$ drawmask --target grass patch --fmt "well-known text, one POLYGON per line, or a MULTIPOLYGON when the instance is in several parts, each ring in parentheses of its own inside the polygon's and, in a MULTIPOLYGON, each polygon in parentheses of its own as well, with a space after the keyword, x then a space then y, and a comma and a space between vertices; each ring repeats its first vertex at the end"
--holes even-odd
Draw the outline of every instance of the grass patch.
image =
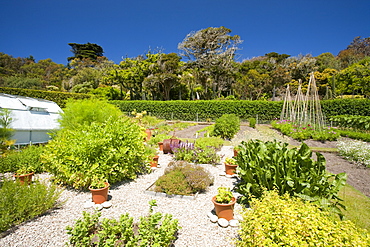
POLYGON ((370 232, 370 198, 369 198, 354 188, 350 185, 346 184, 346 186, 342 188, 339 192, 339 197, 343 199, 343 203, 347 209, 344 213, 344 220, 351 220, 358 227, 366 229, 370 232))

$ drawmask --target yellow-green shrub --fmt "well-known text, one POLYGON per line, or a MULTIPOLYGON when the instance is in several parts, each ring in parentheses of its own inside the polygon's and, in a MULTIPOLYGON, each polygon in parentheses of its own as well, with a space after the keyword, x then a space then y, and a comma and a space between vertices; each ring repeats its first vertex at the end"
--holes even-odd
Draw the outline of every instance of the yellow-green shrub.
POLYGON ((240 237, 236 242, 236 246, 313 246, 370 246, 370 235, 366 230, 356 228, 354 224, 350 221, 337 221, 329 217, 329 213, 321 210, 314 205, 297 198, 290 197, 289 195, 279 196, 276 191, 265 191, 261 199, 252 199, 251 206, 252 210, 244 209, 242 213, 243 219, 239 233, 240 237))

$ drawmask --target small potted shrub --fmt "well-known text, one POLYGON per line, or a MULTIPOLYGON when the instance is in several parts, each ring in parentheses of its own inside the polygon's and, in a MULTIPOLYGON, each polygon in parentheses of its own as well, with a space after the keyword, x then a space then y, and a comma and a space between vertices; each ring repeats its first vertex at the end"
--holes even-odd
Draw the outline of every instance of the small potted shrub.
POLYGON ((107 201, 108 197, 109 183, 104 181, 104 179, 102 179, 94 178, 91 183, 89 187, 90 192, 91 190, 92 196, 92 201, 96 204, 101 204, 107 201))
POLYGON ((158 163, 159 157, 157 154, 157 150, 153 147, 149 146, 148 145, 146 149, 147 153, 147 154, 149 158, 150 167, 157 167, 158 163))
POLYGON ((233 215, 233 211, 236 200, 232 193, 230 189, 225 187, 219 187, 218 190, 218 194, 212 198, 212 202, 214 203, 216 214, 219 218, 223 218, 227 220, 230 220, 234 218, 233 215))
POLYGON ((233 153, 235 158, 237 156, 239 151, 240 151, 240 147, 239 146, 235 146, 233 149, 233 153))
POLYGON ((26 183, 29 184, 32 182, 32 177, 34 174, 34 169, 32 166, 28 165, 24 165, 20 167, 19 168, 16 172, 14 176, 16 179, 17 180, 22 184, 26 183))
POLYGON ((230 157, 226 158, 224 163, 225 165, 225 171, 227 175, 234 175, 236 173, 237 163, 236 165, 236 160, 233 158, 228 158, 230 157))

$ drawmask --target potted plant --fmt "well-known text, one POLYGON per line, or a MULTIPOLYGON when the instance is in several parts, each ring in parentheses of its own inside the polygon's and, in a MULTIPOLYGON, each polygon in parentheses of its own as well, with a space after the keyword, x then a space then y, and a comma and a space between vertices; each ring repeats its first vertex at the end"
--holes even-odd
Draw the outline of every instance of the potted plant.
POLYGON ((225 165, 225 171, 227 175, 234 175, 236 173, 237 163, 236 165, 236 160, 233 158, 226 158, 224 163, 225 165))
POLYGON ((157 151, 154 147, 150 146, 147 146, 146 148, 146 152, 147 156, 149 159, 150 167, 157 167, 158 163, 159 156, 157 155, 157 151))
POLYGON ((26 183, 29 184, 32 182, 32 177, 34 174, 34 169, 32 166, 28 165, 23 165, 18 169, 14 175, 15 178, 22 184, 26 183))
POLYGON ((94 178, 96 179, 93 179, 89 187, 90 192, 91 190, 92 196, 92 201, 96 204, 101 204, 107 201, 108 197, 109 183, 105 181, 102 179, 94 178))
POLYGON ((153 158, 153 161, 150 162, 152 168, 153 167, 157 167, 158 165, 159 156, 157 155, 156 154, 153 158))
POLYGON ((163 151, 163 142, 159 142, 158 141, 159 151, 163 151))
POLYGON ((229 221, 233 219, 233 211, 236 200, 229 188, 223 187, 219 187, 218 190, 218 194, 212 198, 212 203, 213 201, 217 217, 219 218, 223 218, 229 221))
POLYGON ((234 156, 235 158, 237 156, 239 151, 240 151, 240 147, 238 146, 234 146, 233 150, 234 156))

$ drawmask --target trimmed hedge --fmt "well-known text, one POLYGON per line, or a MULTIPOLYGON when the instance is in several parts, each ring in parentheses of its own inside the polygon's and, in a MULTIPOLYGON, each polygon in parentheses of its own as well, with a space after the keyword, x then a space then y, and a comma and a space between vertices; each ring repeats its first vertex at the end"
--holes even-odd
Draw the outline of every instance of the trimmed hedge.
POLYGON ((325 100, 321 101, 323 113, 325 114, 327 118, 338 115, 351 115, 370 116, 370 100, 368 99, 336 99, 334 100, 325 100))
POLYGON ((121 111, 129 113, 134 110, 140 112, 144 110, 155 116, 169 120, 176 119, 187 121, 199 121, 214 120, 220 117, 224 114, 234 114, 238 116, 242 119, 247 119, 250 117, 254 117, 258 114, 258 120, 269 120, 280 117, 283 102, 257 101, 235 101, 199 100, 197 101, 111 101, 111 103, 117 105, 121 110, 121 111))
POLYGON ((94 97, 93 95, 76 93, 72 93, 53 91, 33 90, 29 89, 13 88, 0 87, 0 93, 23 96, 28 97, 43 99, 55 102, 56 103, 62 108, 65 107, 65 106, 67 99, 71 98, 76 99, 82 99, 94 97))
MULTIPOLYGON (((283 105, 283 101, 255 101, 229 100, 225 101, 211 100, 199 100, 197 101, 109 101, 113 104, 116 105, 124 112, 129 113, 136 109, 137 112, 146 111, 155 116, 169 120, 175 119, 187 121, 201 121, 214 120, 220 117, 224 114, 235 114, 244 121, 251 117, 258 117, 258 122, 276 119, 279 119, 283 105)), ((333 100, 325 100, 321 101, 323 112, 327 118, 338 115, 355 115, 370 116, 370 100, 366 99, 337 99, 333 100)))

